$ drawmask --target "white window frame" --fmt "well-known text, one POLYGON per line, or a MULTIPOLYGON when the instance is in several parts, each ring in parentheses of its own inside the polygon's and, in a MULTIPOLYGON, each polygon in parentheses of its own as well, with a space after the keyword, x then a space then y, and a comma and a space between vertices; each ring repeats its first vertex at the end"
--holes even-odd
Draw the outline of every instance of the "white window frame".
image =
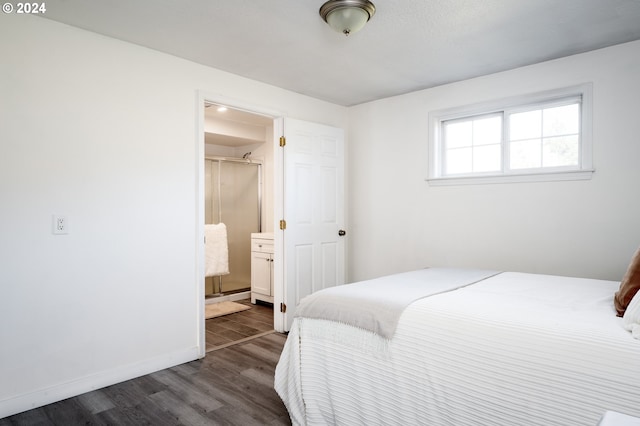
MULTIPOLYGON (((432 185, 452 185, 521 182, 557 181, 570 180, 584 180, 591 179, 593 173, 592 124, 592 83, 587 83, 579 85, 531 94, 496 100, 473 105, 458 107, 429 112, 429 164, 427 181, 432 185), (451 176, 442 176, 443 154, 441 133, 443 122, 485 115, 531 109, 556 102, 563 102, 581 97, 580 141, 579 166, 509 170, 505 166, 501 171, 489 173, 485 172, 451 176)), ((504 165, 508 162, 509 144, 507 137, 507 124, 503 122, 502 159, 504 165)))

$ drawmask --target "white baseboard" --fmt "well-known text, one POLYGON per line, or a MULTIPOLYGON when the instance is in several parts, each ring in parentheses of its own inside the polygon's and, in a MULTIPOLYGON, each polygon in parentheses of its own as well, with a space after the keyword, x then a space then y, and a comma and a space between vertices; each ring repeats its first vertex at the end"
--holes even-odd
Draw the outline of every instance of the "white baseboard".
POLYGON ((22 412, 108 386, 201 358, 198 346, 187 349, 164 355, 129 365, 51 386, 0 401, 0 419, 22 412))

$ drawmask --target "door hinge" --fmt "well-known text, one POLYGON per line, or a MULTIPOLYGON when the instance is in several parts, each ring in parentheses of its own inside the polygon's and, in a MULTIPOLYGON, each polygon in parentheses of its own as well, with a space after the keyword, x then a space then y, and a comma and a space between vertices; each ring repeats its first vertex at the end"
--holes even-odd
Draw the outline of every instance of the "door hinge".
POLYGON ((286 140, 285 136, 281 136, 279 140, 279 145, 280 147, 284 147, 286 144, 286 140))
POLYGON ((280 312, 282 313, 286 313, 286 304, 282 303, 280 305, 280 312))
POLYGON ((285 230, 286 228, 286 221, 284 220, 280 220, 280 228, 281 230, 285 230))

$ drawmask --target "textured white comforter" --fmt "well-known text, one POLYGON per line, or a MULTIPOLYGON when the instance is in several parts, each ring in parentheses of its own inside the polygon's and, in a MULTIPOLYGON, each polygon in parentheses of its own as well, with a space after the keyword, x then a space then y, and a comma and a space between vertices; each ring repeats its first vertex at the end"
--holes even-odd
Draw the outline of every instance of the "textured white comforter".
POLYGON ((362 329, 371 331, 385 338, 392 338, 397 326, 397 322, 407 306, 419 299, 453 290, 476 283, 499 273, 494 271, 467 269, 437 268, 428 268, 370 280, 327 288, 306 296, 296 308, 296 316, 341 322, 362 329))
POLYGON ((318 319, 296 318, 276 370, 275 387, 288 409, 294 424, 323 425, 525 425, 595 425, 607 409, 640 417, 640 341, 633 338, 615 315, 611 298, 620 283, 605 281, 515 273, 503 273, 471 286, 419 300, 410 305, 401 316, 394 338, 388 340, 370 332, 342 324, 318 319))

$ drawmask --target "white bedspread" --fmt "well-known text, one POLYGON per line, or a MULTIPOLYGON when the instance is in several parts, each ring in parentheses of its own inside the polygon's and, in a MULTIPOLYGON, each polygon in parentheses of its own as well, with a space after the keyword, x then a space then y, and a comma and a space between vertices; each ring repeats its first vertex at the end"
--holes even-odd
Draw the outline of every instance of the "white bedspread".
POLYGON ((375 279, 327 288, 306 296, 296 308, 296 316, 308 318, 323 319, 340 322, 373 332, 387 338, 391 338, 395 332, 399 318, 406 307, 418 299, 453 290, 478 282, 499 273, 495 271, 455 268, 428 268, 419 270, 396 274, 375 279))
POLYGON ((620 283, 615 282, 517 273, 503 273, 471 286, 418 300, 407 308, 401 317, 393 339, 388 340, 368 331, 324 320, 296 318, 276 370, 275 387, 288 409, 294 424, 321 425, 449 425, 453 426, 506 425, 595 425, 607 409, 640 417, 640 343, 624 329, 613 308, 612 297, 620 283))

